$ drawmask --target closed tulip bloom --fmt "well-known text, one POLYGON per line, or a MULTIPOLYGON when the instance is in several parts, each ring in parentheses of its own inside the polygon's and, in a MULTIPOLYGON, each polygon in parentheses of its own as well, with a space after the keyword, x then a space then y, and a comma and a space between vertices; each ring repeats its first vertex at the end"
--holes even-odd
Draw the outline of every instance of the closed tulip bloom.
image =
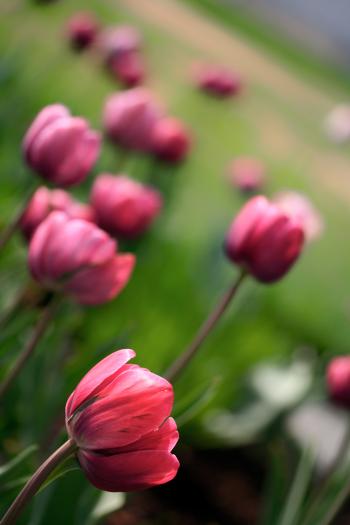
POLYGON ((229 168, 229 177, 232 184, 243 193, 248 193, 260 190, 264 183, 265 168, 262 162, 257 159, 246 157, 237 157, 231 164, 229 168))
POLYGON ((93 208, 89 205, 81 203, 73 199, 66 191, 58 189, 50 190, 43 186, 37 189, 27 206, 21 218, 20 227, 26 239, 29 240, 38 226, 52 211, 63 211, 71 218, 79 218, 91 222, 95 222, 95 214, 93 208))
POLYGON ((144 368, 126 363, 136 355, 132 350, 118 350, 102 360, 85 375, 69 398, 66 405, 66 425, 69 436, 74 440, 78 448, 77 455, 80 465, 90 482, 101 490, 114 492, 140 490, 168 482, 175 477, 179 466, 177 458, 171 452, 178 440, 178 433, 175 421, 169 417, 173 406, 173 388, 168 381, 144 368))
POLYGON ((225 246, 228 257, 252 275, 259 281, 266 283, 274 282, 284 276, 298 258, 303 246, 304 238, 303 228, 298 220, 285 214, 277 205, 270 202, 263 196, 258 196, 249 200, 234 220, 228 232, 225 246))
POLYGON ((93 14, 88 12, 78 12, 71 17, 68 22, 67 27, 67 36, 73 48, 80 50, 87 48, 91 46, 95 40, 98 33, 99 25, 95 18, 93 14))
POLYGON ((326 376, 328 392, 332 401, 346 408, 350 408, 350 356, 347 355, 341 356, 332 359, 328 366, 326 376))
POLYGON ((154 154, 160 158, 169 162, 176 163, 183 161, 187 155, 189 151, 191 143, 190 133, 189 132, 181 121, 171 117, 161 119, 154 125, 152 136, 152 150, 154 154))
POLYGON ((139 52, 131 51, 116 56, 110 59, 107 66, 111 74, 125 87, 130 88, 139 85, 144 80, 145 72, 143 61, 139 52))
POLYGON ((150 93, 145 88, 134 88, 123 92, 114 94, 107 99, 104 109, 103 121, 106 132, 111 141, 127 149, 142 151, 150 151, 151 147, 151 136, 154 125, 162 115, 160 108, 155 103, 150 93))
POLYGON ((139 32, 135 27, 129 26, 108 27, 100 36, 98 46, 105 62, 107 62, 117 56, 127 53, 138 51, 140 50, 142 38, 139 32))
POLYGON ((31 125, 26 134, 23 141, 23 150, 25 159, 30 167, 45 179, 58 186, 67 187, 77 184, 84 180, 97 160, 100 150, 100 137, 98 133, 91 130, 86 120, 79 117, 72 117, 65 105, 55 104, 46 107, 40 112, 31 125))
POLYGON ((195 82, 198 88, 212 95, 222 98, 240 94, 242 88, 242 81, 238 74, 231 72, 220 66, 209 65, 203 65, 196 71, 195 78, 195 82))
POLYGON ((108 174, 103 174, 97 177, 93 186, 91 196, 91 203, 94 208, 98 225, 112 235, 128 238, 133 238, 145 232, 160 212, 162 205, 162 198, 159 192, 152 188, 135 181, 128 177, 123 175, 115 176, 108 174))
POLYGON ((30 242, 29 249, 29 266, 33 277, 41 284, 49 289, 60 290, 71 295, 80 304, 91 305, 103 303, 112 299, 122 290, 129 280, 136 260, 132 254, 120 254, 116 253, 117 246, 115 241, 94 224, 80 219, 70 219, 65 212, 54 211, 38 226, 30 242))

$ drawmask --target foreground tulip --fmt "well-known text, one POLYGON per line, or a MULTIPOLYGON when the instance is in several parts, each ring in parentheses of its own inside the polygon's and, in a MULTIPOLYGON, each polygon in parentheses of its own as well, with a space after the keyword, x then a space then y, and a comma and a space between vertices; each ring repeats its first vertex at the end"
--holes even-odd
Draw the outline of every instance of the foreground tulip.
POLYGON ((263 196, 258 196, 249 200, 234 220, 229 230, 226 240, 226 252, 229 258, 261 282, 268 283, 276 281, 285 275, 297 259, 303 247, 304 237, 303 229, 299 221, 281 211, 277 205, 270 202, 263 196))
POLYGON ((162 198, 159 192, 152 188, 135 181, 128 177, 123 175, 115 176, 108 174, 102 174, 96 179, 92 189, 91 198, 91 204, 95 212, 98 225, 112 235, 128 238, 136 237, 144 232, 148 229, 159 213, 162 207, 162 198))
POLYGON ((265 169, 263 163, 256 159, 248 157, 237 157, 231 164, 229 168, 229 177, 232 184, 237 188, 244 193, 250 193, 261 189, 264 183, 265 169))
POLYGON ((72 117, 69 111, 64 105, 55 104, 46 107, 40 112, 31 125, 26 134, 23 141, 23 151, 25 159, 30 167, 45 179, 58 186, 67 187, 77 184, 84 180, 97 160, 100 149, 100 139, 99 134, 91 130, 86 120, 79 117, 72 117))
POLYGON ((327 386, 330 399, 337 404, 348 409, 350 408, 350 356, 345 355, 343 356, 339 356, 331 360, 327 369, 327 386))
POLYGON ((79 218, 91 222, 95 222, 95 215, 92 207, 74 200, 68 193, 61 189, 51 190, 43 186, 36 190, 21 218, 20 227, 27 240, 31 238, 34 232, 41 222, 53 211, 64 211, 69 218, 79 218))
POLYGON ((80 304, 91 305, 103 303, 112 299, 125 287, 131 275, 135 261, 133 254, 116 254, 116 242, 94 224, 80 219, 70 219, 65 213, 56 211, 50 214, 37 228, 31 240, 29 247, 29 266, 33 277, 47 289, 60 290, 72 296, 80 304))
POLYGON ((154 101, 150 93, 145 88, 134 88, 123 92, 115 94, 109 97, 106 102, 104 109, 103 121, 106 132, 111 141, 126 149, 149 152, 151 148, 151 138, 153 127, 162 115, 161 111, 154 101))
POLYGON ((168 482, 176 476, 179 466, 179 462, 175 455, 171 453, 179 438, 175 421, 170 416, 173 404, 173 387, 168 381, 144 368, 126 363, 136 355, 133 350, 124 349, 115 352, 103 359, 85 375, 69 398, 66 405, 66 428, 70 438, 43 463, 22 490, 1 521, 1 525, 12 525, 16 520, 26 505, 57 466, 72 454, 76 455, 80 466, 91 483, 101 490, 113 492, 142 490, 168 482))
POLYGON ((180 120, 173 118, 162 118, 154 126, 152 134, 152 150, 155 155, 161 159, 173 163, 177 163, 183 161, 187 155, 189 151, 191 143, 190 133, 189 132, 180 120))
POLYGON ((99 25, 93 14, 88 12, 78 12, 71 17, 68 22, 67 27, 67 36, 73 48, 80 50, 85 49, 91 46, 96 39, 98 33, 99 25))
POLYGON ((242 89, 242 82, 240 77, 236 74, 227 70, 220 66, 212 66, 204 65, 197 69, 195 76, 195 82, 198 88, 208 93, 208 94, 223 98, 232 96, 233 95, 238 95, 242 89))

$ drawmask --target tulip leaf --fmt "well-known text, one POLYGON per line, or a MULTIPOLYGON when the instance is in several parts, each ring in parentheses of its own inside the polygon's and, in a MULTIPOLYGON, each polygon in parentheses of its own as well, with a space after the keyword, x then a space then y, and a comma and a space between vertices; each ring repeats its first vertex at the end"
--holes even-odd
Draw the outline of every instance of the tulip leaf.
POLYGON ((206 407, 215 396, 217 392, 218 387, 220 383, 220 379, 218 377, 214 377, 209 385, 205 387, 195 399, 192 398, 191 402, 187 406, 187 408, 183 410, 183 412, 175 416, 178 428, 179 427, 187 423, 197 416, 202 409, 206 407))
POLYGON ((43 491, 45 489, 55 481, 69 473, 80 469, 76 462, 73 458, 68 458, 65 462, 58 466, 52 473, 45 482, 40 488, 38 492, 39 493, 43 491))
POLYGON ((7 463, 3 465, 0 466, 0 478, 4 476, 8 473, 10 472, 22 463, 32 454, 38 449, 37 445, 31 445, 25 449, 21 452, 15 457, 7 463))

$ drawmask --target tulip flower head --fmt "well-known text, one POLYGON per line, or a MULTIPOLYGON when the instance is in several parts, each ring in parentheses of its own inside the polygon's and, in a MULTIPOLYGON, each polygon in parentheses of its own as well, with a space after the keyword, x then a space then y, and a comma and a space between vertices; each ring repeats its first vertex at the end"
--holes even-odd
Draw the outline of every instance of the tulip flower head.
POLYGON ((107 64, 107 68, 115 79, 121 83, 123 87, 130 88, 138 85, 143 82, 145 75, 145 67, 140 53, 135 51, 129 51, 131 52, 124 53, 111 58, 107 64))
POLYGON ((237 157, 231 164, 229 168, 229 177, 232 184, 243 193, 251 193, 260 190, 264 183, 265 171, 264 164, 257 159, 246 157, 237 157))
POLYGON ((54 211, 38 226, 30 242, 29 249, 29 266, 33 277, 46 288, 55 290, 59 289, 70 295, 80 304, 91 305, 103 303, 112 299, 121 292, 129 280, 136 260, 132 254, 116 254, 117 245, 115 241, 94 224, 80 219, 70 219, 65 212, 54 211))
POLYGON ((146 89, 138 87, 119 93, 114 94, 107 99, 104 109, 103 121, 106 133, 110 140, 118 145, 127 149, 148 152, 151 148, 151 137, 153 128, 155 124, 162 115, 160 108, 155 103, 151 95, 146 89))
POLYGON ((329 396, 332 401, 348 409, 350 408, 350 356, 344 355, 346 356, 339 356, 331 360, 328 366, 326 378, 329 396))
POLYGON ((88 12, 78 12, 71 17, 68 22, 67 27, 67 36, 73 48, 77 50, 82 50, 87 48, 91 46, 96 39, 97 33, 98 33, 99 25, 95 18, 93 14, 88 12))
POLYGON ((279 207, 262 196, 258 196, 251 199, 245 204, 232 223, 227 234, 225 246, 226 253, 230 260, 239 265, 259 281, 266 283, 277 281, 287 273, 299 256, 303 246, 304 238, 303 228, 298 220, 285 214, 279 207))
POLYGON ((171 384, 166 380, 144 368, 126 363, 136 355, 132 350, 118 350, 102 360, 85 375, 69 398, 66 405, 66 425, 69 436, 74 440, 78 448, 77 457, 80 465, 90 482, 99 489, 112 492, 141 490, 170 481, 176 475, 179 465, 177 458, 171 452, 178 440, 178 433, 175 421, 169 417, 173 406, 173 389, 171 384))
POLYGON ((38 226, 52 211, 62 211, 66 213, 69 218, 77 218, 85 220, 89 222, 95 222, 95 214, 92 207, 74 200, 69 193, 59 189, 51 190, 43 186, 36 190, 21 218, 20 227, 26 239, 29 240, 38 226))
POLYGON ((174 118, 162 118, 154 125, 152 136, 152 151, 159 158, 172 163, 177 163, 183 161, 189 152, 191 141, 190 134, 182 122, 174 118))
POLYGON ((23 142, 23 149, 24 157, 28 165, 42 177, 53 184, 63 187, 68 187, 79 183, 85 179, 97 160, 100 150, 100 137, 98 133, 91 130, 86 120, 79 117, 72 117, 69 111, 64 105, 55 104, 46 107, 38 114, 26 133, 23 142))
POLYGON ((125 175, 114 176, 109 174, 102 174, 96 178, 92 189, 91 198, 91 204, 95 212, 98 225, 109 233, 114 236, 121 236, 127 238, 133 238, 139 236, 148 229, 159 213, 162 207, 162 197, 158 191, 133 180, 125 175))
POLYGON ((242 91, 242 81, 239 75, 230 71, 220 66, 212 65, 201 65, 195 69, 195 85, 201 90, 213 96, 224 98, 237 95, 242 91))
POLYGON ((103 31, 103 32, 100 36, 98 46, 105 62, 108 62, 109 60, 127 53, 139 51, 142 44, 142 39, 140 33, 135 27, 129 26, 119 26, 115 27, 110 27, 103 31))

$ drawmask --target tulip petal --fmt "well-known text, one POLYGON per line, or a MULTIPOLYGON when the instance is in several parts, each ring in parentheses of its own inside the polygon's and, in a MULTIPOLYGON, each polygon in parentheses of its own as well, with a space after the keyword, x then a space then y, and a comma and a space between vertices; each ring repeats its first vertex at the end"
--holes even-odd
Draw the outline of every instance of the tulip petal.
POLYGON ((139 440, 120 448, 114 449, 112 451, 108 451, 108 455, 113 455, 119 453, 123 453, 132 452, 140 450, 164 450, 170 452, 172 451, 179 439, 179 435, 175 421, 173 418, 169 417, 159 428, 149 433, 142 436, 139 440))
POLYGON ((92 397, 97 394, 100 390, 105 388, 107 384, 113 380, 125 364, 137 354, 132 349, 123 349, 114 352, 100 361, 85 375, 69 398, 66 405, 66 418, 68 419, 72 416, 74 412, 87 398, 92 397))
POLYGON ((79 462, 87 477, 93 485, 102 490, 113 492, 124 491, 122 492, 141 490, 165 483, 173 479, 177 473, 179 466, 179 462, 176 456, 166 451, 158 450, 144 450, 108 456, 104 456, 91 452, 79 450, 78 455, 79 462))

